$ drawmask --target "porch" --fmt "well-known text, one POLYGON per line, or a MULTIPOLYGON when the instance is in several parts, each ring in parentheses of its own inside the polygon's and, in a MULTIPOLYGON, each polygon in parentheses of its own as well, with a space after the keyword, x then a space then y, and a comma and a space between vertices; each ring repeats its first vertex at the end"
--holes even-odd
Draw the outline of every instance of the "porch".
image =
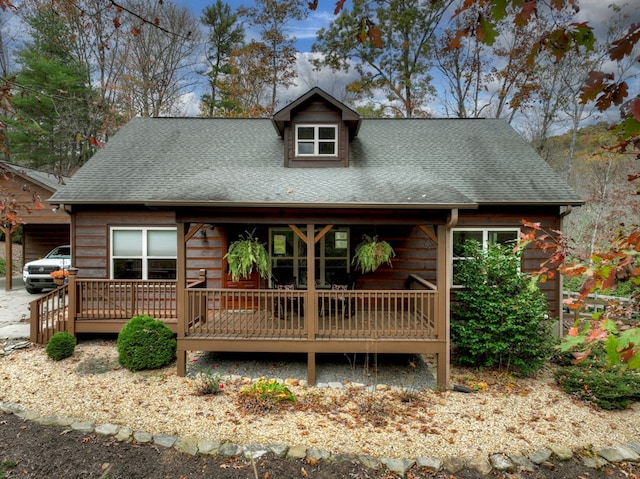
POLYGON ((148 314, 162 321, 176 333, 178 338, 178 374, 186 374, 186 351, 287 352, 307 354, 309 384, 315 384, 315 353, 432 353, 438 356, 438 385, 446 387, 448 370, 447 328, 439 308, 439 294, 435 285, 415 275, 409 275, 405 290, 298 290, 206 288, 206 277, 203 270, 198 279, 190 282, 184 290, 177 290, 175 281, 130 281, 77 279, 77 271, 71 271, 68 283, 31 303, 31 341, 44 344, 59 330, 72 333, 117 333, 130 318, 139 314, 148 314), (178 297, 185 295, 184 317, 179 314, 178 297))

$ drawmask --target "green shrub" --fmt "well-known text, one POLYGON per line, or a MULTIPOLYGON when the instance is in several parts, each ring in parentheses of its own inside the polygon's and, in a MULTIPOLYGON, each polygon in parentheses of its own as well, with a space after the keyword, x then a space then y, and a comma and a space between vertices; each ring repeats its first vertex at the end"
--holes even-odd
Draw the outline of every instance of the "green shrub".
POLYGON ((574 365, 559 368, 554 375, 556 380, 566 393, 574 395, 584 401, 589 401, 606 410, 613 410, 624 409, 630 404, 640 399, 640 374, 620 366, 604 369, 591 366, 574 365))
POLYGON ((52 336, 47 345, 45 350, 48 357, 55 361, 58 361, 64 359, 73 355, 76 343, 76 338, 68 332, 57 332, 52 336))
POLYGON ((607 352, 603 344, 592 344, 591 353, 579 362, 575 364, 575 357, 569 353, 560 353, 563 360, 558 362, 561 366, 555 373, 555 379, 558 385, 568 394, 573 395, 581 400, 591 402, 603 409, 610 410, 624 409, 633 402, 640 400, 640 374, 620 364, 611 367, 607 360, 607 352))
POLYGON ((176 355, 176 341, 173 333, 163 322, 156 320, 148 315, 139 315, 128 321, 119 333, 117 340, 118 360, 122 366, 132 371, 161 368, 174 360, 176 355))
POLYGON ((547 312, 546 296, 520 271, 520 255, 513 253, 512 247, 491 243, 485 252, 477 241, 470 241, 464 244, 464 260, 459 262, 456 279, 465 288, 456 292, 456 300, 452 307, 453 320, 451 324, 452 340, 455 345, 455 362, 467 366, 505 368, 513 371, 522 376, 528 376, 542 367, 549 360, 555 342, 547 312))

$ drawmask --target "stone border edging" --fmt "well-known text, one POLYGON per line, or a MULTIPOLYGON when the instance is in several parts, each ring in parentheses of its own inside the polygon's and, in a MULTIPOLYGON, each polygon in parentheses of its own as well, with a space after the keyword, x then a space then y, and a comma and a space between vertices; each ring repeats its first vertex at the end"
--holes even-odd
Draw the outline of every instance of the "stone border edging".
MULTIPOLYGON (((162 434, 155 435, 142 431, 135 431, 130 427, 111 424, 95 425, 93 422, 54 416, 42 416, 37 413, 26 410, 22 405, 9 402, 0 402, 0 412, 15 415, 25 420, 48 426, 67 427, 85 434, 93 434, 104 437, 111 437, 120 442, 134 442, 138 444, 153 444, 167 448, 173 448, 180 452, 194 456, 198 454, 217 456, 228 458, 241 456, 256 459, 270 452, 279 457, 293 460, 309 458, 337 462, 352 460, 357 460, 365 467, 376 470, 386 467, 389 471, 405 475, 414 465, 435 472, 444 470, 454 474, 466 467, 475 469, 484 475, 494 471, 514 472, 518 470, 535 471, 536 467, 549 464, 551 460, 566 461, 573 459, 575 454, 570 448, 556 445, 541 448, 528 456, 518 456, 496 453, 468 460, 457 458, 442 459, 430 457, 419 457, 411 459, 376 458, 368 455, 346 454, 332 454, 321 449, 307 449, 301 446, 248 444, 243 446, 231 443, 193 437, 184 437, 162 434)), ((640 462, 640 441, 626 443, 610 448, 605 448, 594 452, 594 457, 580 456, 583 465, 594 469, 603 467, 611 463, 626 462, 640 462)))

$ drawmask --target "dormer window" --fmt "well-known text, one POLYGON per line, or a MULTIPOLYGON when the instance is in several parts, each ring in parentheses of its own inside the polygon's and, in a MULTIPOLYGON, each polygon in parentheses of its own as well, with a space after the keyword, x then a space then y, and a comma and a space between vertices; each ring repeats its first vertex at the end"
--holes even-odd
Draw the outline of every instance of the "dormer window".
POLYGON ((296 125, 296 156, 300 157, 323 156, 337 156, 338 129, 337 125, 296 125))

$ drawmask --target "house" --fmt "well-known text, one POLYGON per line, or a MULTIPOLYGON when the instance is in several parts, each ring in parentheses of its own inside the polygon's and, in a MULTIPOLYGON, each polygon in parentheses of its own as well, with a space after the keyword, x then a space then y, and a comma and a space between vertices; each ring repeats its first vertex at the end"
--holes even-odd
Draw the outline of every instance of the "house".
MULTIPOLYGON (((56 246, 70 243, 70 217, 64 210, 50 207, 44 203, 63 185, 66 179, 41 171, 0 161, 0 188, 4 197, 13 199, 17 205, 17 209, 22 226, 23 251, 22 264, 35 260, 42 257, 56 246), (40 203, 46 207, 36 207, 40 203)), ((10 275, 7 275, 7 288, 11 290, 10 281, 10 275)), ((11 258, 10 253, 6 258, 11 258)), ((7 271, 12 270, 8 266, 7 271)))
MULTIPOLYGON (((186 374, 186 351, 306 352, 310 383, 315 381, 315 354, 335 352, 436 353, 440 386, 449 384, 449 307, 459 244, 471 236, 485 242, 515 240, 523 219, 539 222, 546 228, 561 228, 563 216, 582 201, 504 120, 436 119, 366 119, 316 87, 267 119, 134 118, 49 201, 66 209, 72 217, 72 263, 77 269, 69 277, 67 310, 57 315, 46 297, 33 308, 32 338, 43 341, 58 327, 73 332, 117 332, 132 315, 145 312, 168 323, 178 334, 178 374, 186 374), (233 282, 224 259, 229 244, 249 232, 267 246, 272 269, 296 279, 290 288, 279 289, 276 277, 261 278, 256 275, 233 282), (363 275, 353 269, 352 255, 363 234, 389 241, 396 253, 391 265, 363 275), (338 277, 351 274, 353 289, 333 288, 338 277)), ((557 279, 543 284, 552 315, 560 315, 561 289, 557 279)), ((539 251, 526 252, 522 268, 531 269, 540 265, 539 251)))

